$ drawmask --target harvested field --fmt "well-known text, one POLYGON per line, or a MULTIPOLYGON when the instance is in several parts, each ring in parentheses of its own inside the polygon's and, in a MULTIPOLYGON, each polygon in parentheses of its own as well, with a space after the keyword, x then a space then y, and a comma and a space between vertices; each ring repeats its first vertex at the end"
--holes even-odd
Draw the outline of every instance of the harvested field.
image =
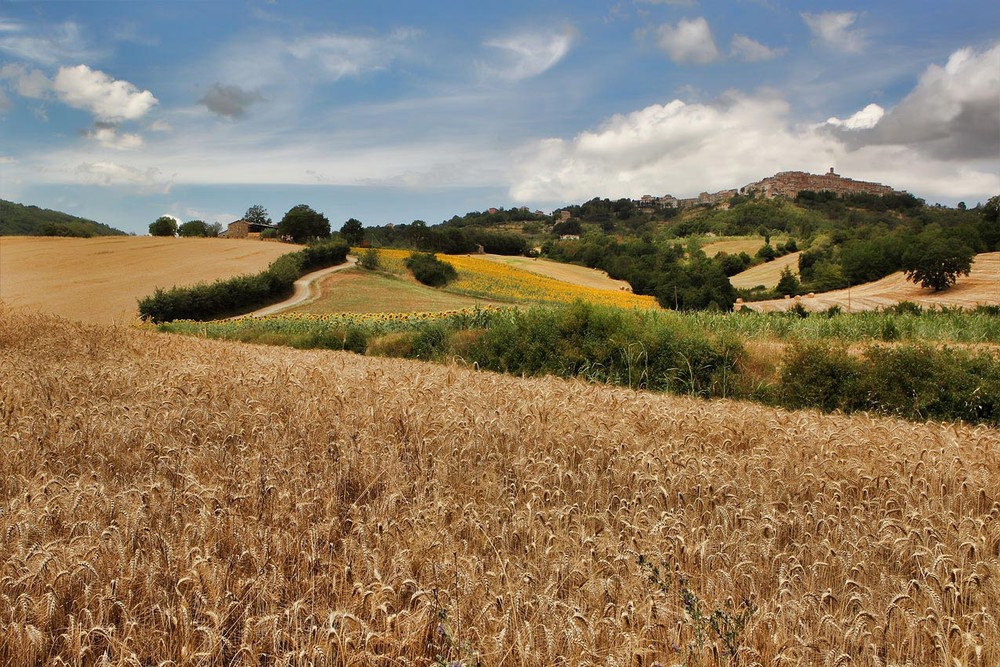
POLYGON ((798 275, 798 259, 801 252, 794 252, 765 263, 754 266, 742 272, 730 277, 731 284, 738 289, 751 288, 761 285, 767 288, 772 288, 777 285, 781 274, 786 267, 791 268, 793 274, 798 275))
MULTIPOLYGON (((877 281, 840 290, 817 294, 813 297, 802 297, 797 300, 773 300, 747 303, 747 307, 760 312, 786 311, 798 301, 810 311, 824 311, 833 306, 838 306, 846 312, 878 310, 903 301, 913 302, 923 307, 951 307, 972 308, 979 305, 1000 305, 1000 252, 977 254, 969 276, 961 276, 952 288, 939 292, 924 288, 907 280, 901 271, 877 281)), ((733 285, 737 286, 734 276, 733 285)))
POLYGON ((137 300, 152 293, 156 287, 168 288, 211 281, 263 270, 277 257, 301 248, 293 245, 252 240, 192 238, 138 237, 98 237, 92 238, 20 237, 0 236, 0 300, 10 307, 47 312, 76 320, 95 323, 130 322, 138 316, 137 300))
MULTIPOLYGON (((729 254, 737 254, 744 252, 753 257, 764 244, 764 238, 761 236, 750 236, 746 237, 729 237, 707 243, 702 246, 702 250, 707 256, 712 257, 721 252, 725 252, 729 254)), ((779 242, 779 239, 774 239, 775 243, 779 242)))
POLYGON ((712 665, 1000 664, 1000 430, 782 411, 749 404, 692 400, 550 379, 518 379, 449 366, 173 337, 119 327, 91 326, 0 310, 0 441, 6 460, 0 483, 0 664, 189 664, 472 665, 712 665))

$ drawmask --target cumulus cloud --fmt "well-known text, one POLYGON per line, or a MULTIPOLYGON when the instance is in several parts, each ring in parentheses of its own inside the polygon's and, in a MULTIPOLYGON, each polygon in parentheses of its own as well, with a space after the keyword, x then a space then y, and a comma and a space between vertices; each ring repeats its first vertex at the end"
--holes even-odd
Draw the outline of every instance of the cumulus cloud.
POLYGON ((485 66, 487 71, 508 80, 516 81, 538 76, 553 67, 565 57, 572 45, 573 35, 570 29, 555 33, 543 32, 525 32, 484 42, 484 46, 499 50, 501 54, 501 62, 497 65, 485 66))
POLYGON ((60 99, 71 106, 89 111, 100 120, 110 121, 133 120, 143 117, 158 101, 149 90, 142 91, 127 81, 113 79, 102 71, 90 69, 87 65, 60 68, 53 83, 53 88, 60 99))
POLYGON ((875 127, 884 115, 885 111, 882 107, 873 103, 868 105, 848 118, 844 120, 834 117, 829 118, 826 122, 827 124, 849 130, 854 130, 869 129, 875 127))
POLYGON ((979 54, 971 49, 962 49, 952 54, 944 66, 932 65, 924 72, 914 90, 866 132, 856 134, 852 139, 859 144, 896 144, 913 146, 933 157, 946 160, 995 159, 1000 155, 1000 48, 1000 43, 979 54))
POLYGON ((778 49, 769 47, 751 38, 741 34, 735 34, 731 41, 731 48, 730 52, 733 57, 749 62, 755 62, 769 60, 779 56, 785 53, 786 49, 778 49))
MULTIPOLYGON (((985 198, 1000 188, 995 161, 997 153, 994 143, 992 156, 958 162, 927 152, 921 142, 863 145, 858 142, 865 133, 880 131, 893 112, 878 120, 881 109, 874 104, 840 123, 796 123, 790 106, 783 98, 765 93, 750 95, 731 93, 716 102, 704 104, 675 101, 612 117, 595 130, 581 133, 570 139, 550 138, 526 147, 514 172, 510 194, 517 201, 563 203, 595 196, 634 197, 647 193, 693 196, 699 192, 737 187, 779 171, 794 169, 823 173, 831 164, 850 177, 881 182, 927 197, 985 198)), ((924 80, 937 82, 934 72, 924 80)), ((925 89, 923 80, 913 96, 925 89)), ((970 67, 970 58, 961 68, 970 67)))
POLYGON ((0 111, 8 110, 14 106, 3 90, 0 90, 0 111))
POLYGON ((656 31, 657 44, 673 61, 678 63, 689 62, 699 64, 706 64, 719 59, 720 55, 715 43, 707 20, 703 16, 692 20, 682 19, 677 25, 665 24, 659 27, 656 31))
POLYGON ((801 16, 815 36, 822 42, 836 49, 851 52, 861 52, 865 46, 865 36, 861 30, 852 28, 858 17, 857 12, 847 12, 825 12, 820 14, 802 13, 801 16))
POLYGON ((223 85, 216 82, 198 102, 214 113, 233 119, 243 117, 250 106, 262 98, 259 93, 244 90, 236 85, 223 85))
POLYGON ((696 193, 701 189, 723 189, 793 166, 835 163, 835 148, 829 140, 797 131, 788 120, 789 106, 783 99, 767 95, 747 96, 734 93, 713 104, 689 104, 677 99, 665 105, 653 105, 626 115, 615 115, 595 131, 581 133, 571 140, 549 139, 536 146, 510 193, 518 200, 566 201, 598 195, 615 197, 634 196, 646 192, 696 193))
POLYGON ((141 136, 133 133, 120 132, 116 123, 96 122, 93 129, 82 132, 85 136, 97 142, 102 146, 116 150, 131 150, 139 148, 143 146, 144 142, 141 136))
POLYGON ((287 47, 287 52, 297 59, 317 66, 334 80, 349 76, 356 76, 367 71, 384 69, 405 51, 405 43, 418 33, 410 29, 399 29, 387 36, 378 38, 348 35, 333 33, 303 36, 296 39, 287 47))

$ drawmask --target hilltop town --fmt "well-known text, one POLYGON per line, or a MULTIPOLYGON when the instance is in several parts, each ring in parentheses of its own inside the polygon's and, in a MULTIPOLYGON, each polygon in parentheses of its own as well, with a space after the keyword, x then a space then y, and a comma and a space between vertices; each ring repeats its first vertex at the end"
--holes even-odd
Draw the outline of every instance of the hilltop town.
POLYGON ((902 192, 880 183, 855 180, 841 176, 831 167, 827 173, 817 175, 799 171, 785 171, 735 189, 727 189, 712 193, 704 192, 695 197, 687 198, 678 198, 668 194, 663 196, 644 195, 633 203, 642 208, 683 208, 699 205, 713 205, 724 204, 737 195, 746 196, 761 196, 765 198, 780 196, 794 198, 802 191, 829 191, 838 195, 859 194, 884 195, 902 192))

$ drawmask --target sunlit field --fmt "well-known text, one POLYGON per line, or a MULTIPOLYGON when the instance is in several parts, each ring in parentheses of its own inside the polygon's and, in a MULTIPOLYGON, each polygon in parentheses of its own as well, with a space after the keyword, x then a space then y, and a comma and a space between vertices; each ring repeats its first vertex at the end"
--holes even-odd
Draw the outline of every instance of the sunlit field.
MULTIPOLYGON (((458 279, 448 285, 447 290, 463 295, 513 303, 570 303, 581 300, 597 304, 633 308, 660 308, 653 296, 636 295, 622 289, 602 289, 574 283, 535 273, 510 265, 471 255, 438 255, 440 259, 454 266, 458 273, 458 279)), ((388 271, 403 274, 406 270, 403 263, 411 252, 406 250, 380 249, 379 254, 383 267, 388 271)))
POLYGON ((0 664, 643 665, 995 665, 1000 663, 1000 430, 777 410, 744 403, 671 397, 550 378, 522 379, 443 365, 170 336, 142 330, 85 325, 0 310, 0 436, 6 459, 0 482, 0 664))
POLYGON ((204 238, 127 237, 123 236, 84 238, 29 237, 1 236, 0 241, 0 299, 9 307, 46 312, 81 321, 100 323, 130 322, 138 317, 137 300, 154 292, 155 288, 191 285, 263 270, 278 256, 301 249, 301 246, 252 240, 204 238))

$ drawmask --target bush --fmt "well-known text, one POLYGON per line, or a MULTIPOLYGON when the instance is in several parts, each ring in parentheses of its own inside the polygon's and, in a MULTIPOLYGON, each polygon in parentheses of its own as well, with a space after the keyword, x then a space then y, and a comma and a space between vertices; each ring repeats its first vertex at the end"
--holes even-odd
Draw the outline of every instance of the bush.
POLYGON ((291 294, 295 280, 305 273, 316 268, 339 264, 345 262, 348 248, 344 243, 326 243, 310 246, 300 251, 284 255, 275 260, 265 271, 257 274, 240 276, 211 283, 203 283, 190 287, 175 287, 169 290, 157 288, 152 295, 139 300, 139 310, 141 318, 157 323, 181 319, 205 320, 248 311, 275 302, 291 294))
POLYGON ((781 404, 792 409, 815 407, 828 411, 837 409, 848 410, 854 407, 860 372, 859 364, 843 348, 816 343, 800 345, 792 349, 785 361, 781 374, 781 404))
POLYGON ((358 261, 359 266, 364 269, 373 271, 381 268, 381 262, 378 250, 374 248, 367 248, 362 254, 358 261))
POLYGON ((436 258, 433 253, 412 253, 405 262, 406 266, 419 282, 434 287, 441 287, 458 277, 457 273, 453 266, 436 258))

